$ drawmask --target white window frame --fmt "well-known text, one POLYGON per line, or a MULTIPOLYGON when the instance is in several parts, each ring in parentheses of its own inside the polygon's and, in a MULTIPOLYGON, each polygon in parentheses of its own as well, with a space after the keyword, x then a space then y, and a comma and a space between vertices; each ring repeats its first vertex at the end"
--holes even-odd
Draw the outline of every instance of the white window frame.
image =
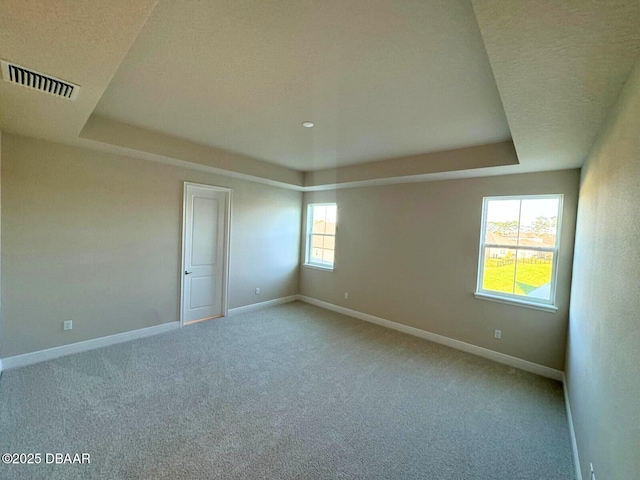
POLYGON ((541 310, 554 312, 558 310, 555 304, 556 296, 558 262, 560 250, 563 203, 563 194, 547 194, 543 195, 524 195, 502 196, 484 197, 483 201, 477 281, 475 296, 482 299, 517 305, 541 310), (556 243, 554 247, 547 247, 519 246, 485 243, 486 236, 487 210, 489 201, 504 200, 535 200, 538 199, 558 199, 558 213, 556 235, 556 243), (483 282, 485 255, 485 248, 505 248, 516 251, 516 260, 518 250, 532 250, 553 253, 552 273, 551 277, 550 300, 531 298, 520 295, 506 293, 482 289, 483 282))
POLYGON ((325 270, 333 271, 335 266, 337 256, 336 252, 337 248, 338 216, 338 212, 337 203, 333 202, 328 202, 326 203, 310 203, 307 207, 306 230, 306 238, 305 261, 304 266, 325 270), (336 206, 336 230, 335 234, 316 234, 314 235, 330 236, 334 237, 334 261, 331 266, 319 263, 313 263, 311 260, 311 255, 313 228, 313 207, 319 207, 322 206, 336 206))

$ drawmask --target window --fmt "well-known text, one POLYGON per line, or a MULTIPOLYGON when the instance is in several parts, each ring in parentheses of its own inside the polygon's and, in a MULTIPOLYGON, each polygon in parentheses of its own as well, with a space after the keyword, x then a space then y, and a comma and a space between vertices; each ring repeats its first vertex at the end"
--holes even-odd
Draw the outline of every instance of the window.
POLYGON ((309 204, 307 215, 307 239, 306 260, 304 264, 329 269, 333 269, 335 256, 335 245, 337 225, 337 205, 334 203, 326 204, 309 204))
POLYGON ((484 197, 478 277, 476 296, 502 301, 513 302, 555 311, 555 292, 563 195, 541 195, 537 196, 505 197, 484 197))

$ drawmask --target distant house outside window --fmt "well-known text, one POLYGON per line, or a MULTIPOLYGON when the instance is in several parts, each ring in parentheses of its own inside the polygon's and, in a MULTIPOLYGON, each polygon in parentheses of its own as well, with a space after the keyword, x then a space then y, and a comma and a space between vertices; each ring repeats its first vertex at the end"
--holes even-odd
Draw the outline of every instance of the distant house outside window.
POLYGON ((324 203, 322 204, 309 204, 307 214, 306 257, 305 264, 308 265, 328 269, 333 269, 335 260, 335 249, 337 226, 337 205, 334 203, 324 203))
POLYGON ((554 310, 563 195, 538 195, 534 196, 484 197, 478 274, 476 296, 533 306, 540 306, 545 309, 554 310))

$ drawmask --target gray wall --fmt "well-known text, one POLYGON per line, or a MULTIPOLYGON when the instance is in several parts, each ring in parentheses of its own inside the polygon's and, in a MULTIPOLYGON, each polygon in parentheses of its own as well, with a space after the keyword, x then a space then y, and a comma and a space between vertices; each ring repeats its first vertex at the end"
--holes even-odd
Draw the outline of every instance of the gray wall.
POLYGON ((301 193, 223 176, 6 134, 2 138, 1 240, 3 325, 0 356, 5 357, 179 320, 179 308, 183 181, 190 181, 233 188, 232 239, 230 266, 230 308, 236 307, 298 293, 298 271, 301 193), (63 320, 74 320, 74 330, 67 332, 61 331, 63 320), (261 296, 254 296, 254 287, 261 287, 261 296))
POLYGON ((564 364, 574 233, 579 177, 578 169, 553 172, 337 190, 305 193, 304 204, 322 201, 337 201, 339 212, 335 268, 333 272, 301 267, 300 286, 301 294, 500 352, 553 368, 562 370, 564 364), (477 299, 473 295, 476 283, 483 196, 559 193, 565 194, 557 294, 558 312, 552 313, 477 299), (502 329, 502 340, 496 340, 493 336, 495 328, 502 329), (349 300, 344 299, 344 292, 349 292, 349 300))
MULTIPOLYGON (((1 162, 2 156, 2 133, 0 130, 0 221, 1 219, 1 193, 2 177, 1 170, 2 160, 1 162)), ((1 294, 0 297, 0 346, 2 342, 2 323, 3 325, 2 316, 2 307, 1 294)), ((1 285, 2 287, 1 278, 1 274, 2 270, 1 265, 1 220, 0 222, 0 293, 1 291, 1 285)), ((2 357, 0 354, 0 360, 2 357)), ((0 352, 1 354, 1 349, 0 352)))
POLYGON ((580 205, 578 215, 566 372, 569 395, 584 479, 589 479, 589 463, 593 462, 597 479, 631 480, 639 478, 640 463, 640 218, 638 213, 640 202, 640 62, 625 86, 617 107, 583 168, 580 191, 580 205))

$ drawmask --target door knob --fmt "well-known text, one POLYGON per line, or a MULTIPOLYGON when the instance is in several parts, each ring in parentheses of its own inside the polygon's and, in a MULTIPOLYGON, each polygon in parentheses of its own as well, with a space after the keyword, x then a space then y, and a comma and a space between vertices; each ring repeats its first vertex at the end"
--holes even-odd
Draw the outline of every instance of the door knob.
POLYGON ((188 275, 192 273, 193 272, 186 271, 185 269, 185 273, 184 271, 185 275, 188 275))

